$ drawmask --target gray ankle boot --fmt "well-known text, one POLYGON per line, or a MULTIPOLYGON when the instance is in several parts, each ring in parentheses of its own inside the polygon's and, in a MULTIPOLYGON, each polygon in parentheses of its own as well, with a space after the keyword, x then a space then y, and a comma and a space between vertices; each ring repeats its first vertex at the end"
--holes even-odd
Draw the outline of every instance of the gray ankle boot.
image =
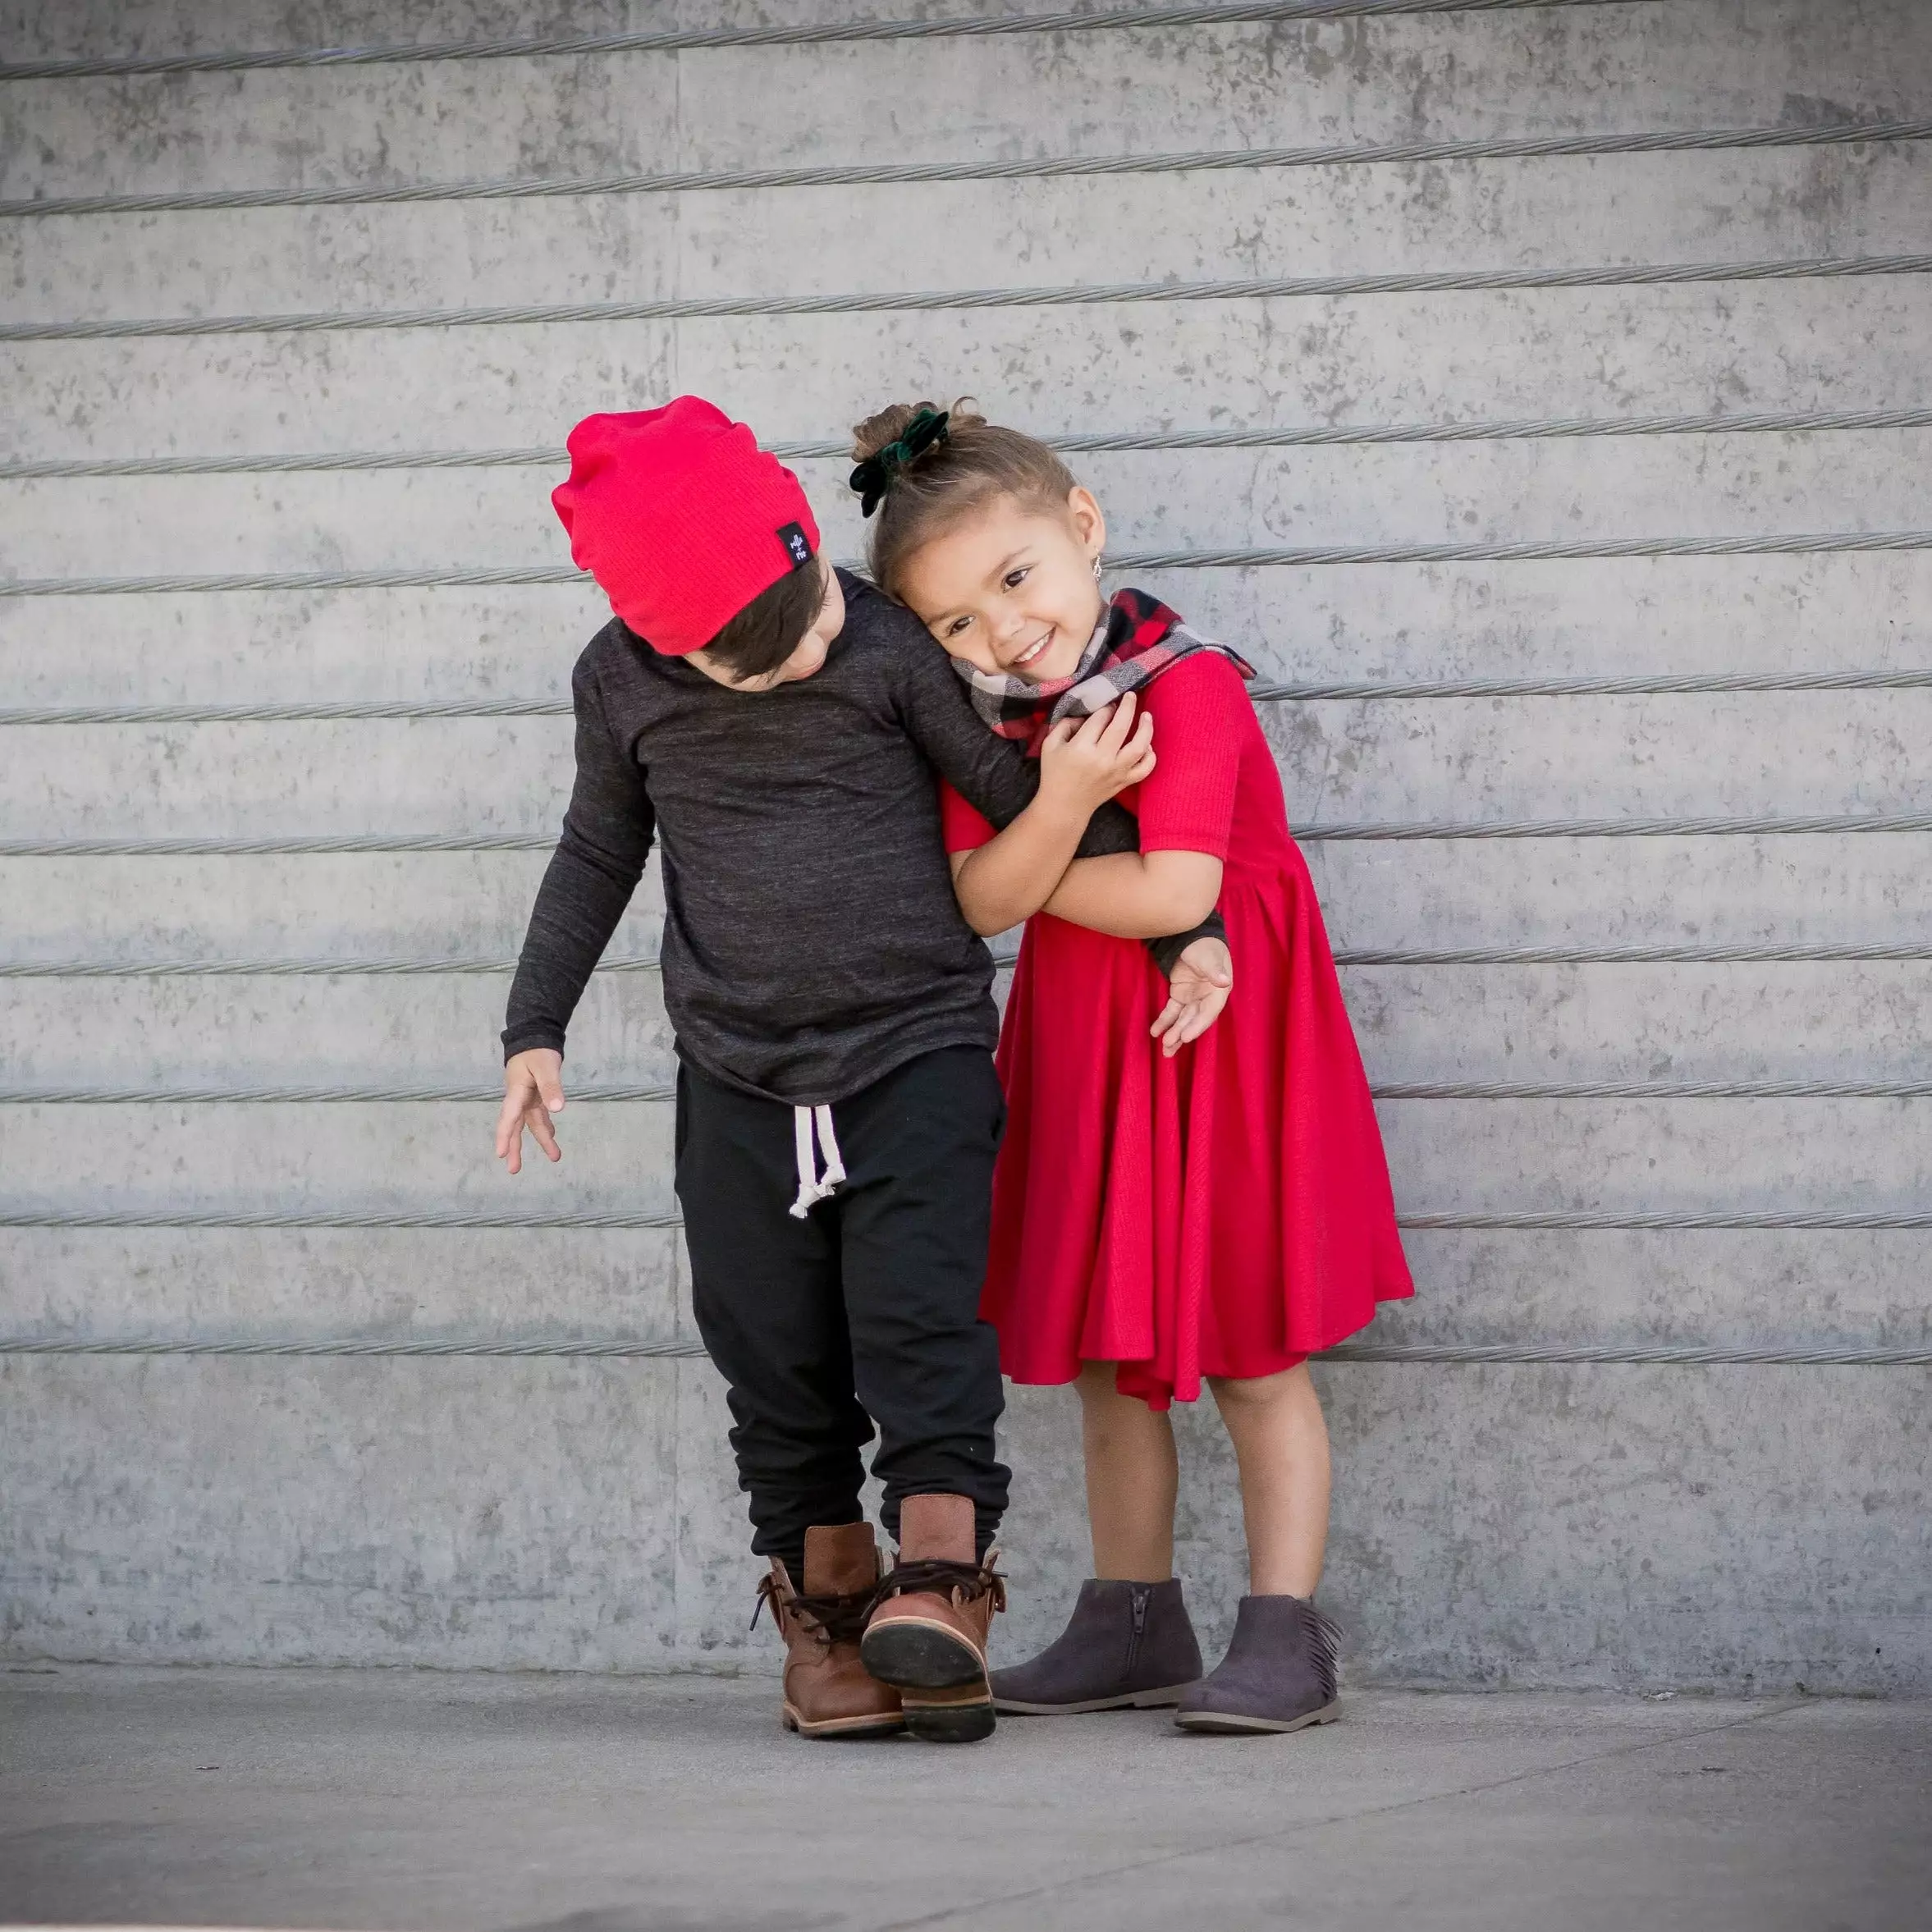
POLYGON ((1334 1720, 1337 1714, 1336 1628, 1306 1600, 1290 1596, 1249 1596, 1241 1600, 1231 1646, 1220 1666, 1181 1700, 1174 1721, 1185 1729, 1224 1733, 1281 1733, 1334 1720))
POLYGON ((1151 1708, 1174 1705, 1200 1677, 1203 1662, 1177 1578, 1156 1583, 1092 1579, 1085 1581, 1067 1628, 1045 1651, 1023 1664, 992 1672, 991 1685, 999 1712, 1024 1715, 1069 1715, 1121 1708, 1151 1708))

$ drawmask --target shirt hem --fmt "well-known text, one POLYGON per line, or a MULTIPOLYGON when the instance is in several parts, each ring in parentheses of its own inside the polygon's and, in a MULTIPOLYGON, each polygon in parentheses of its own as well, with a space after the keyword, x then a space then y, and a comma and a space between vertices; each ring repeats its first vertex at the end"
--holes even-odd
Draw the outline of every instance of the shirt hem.
POLYGON ((962 1023, 959 1026, 937 1029, 929 1035, 909 1036, 895 1042, 890 1049, 854 1062, 833 1084, 808 1087, 795 1092, 779 1092, 760 1086, 704 1058, 681 1038, 675 1042, 678 1059, 702 1077, 750 1097, 790 1108, 832 1106, 849 1100, 912 1060, 933 1051, 955 1046, 973 1046, 991 1055, 997 1043, 997 1029, 962 1023))

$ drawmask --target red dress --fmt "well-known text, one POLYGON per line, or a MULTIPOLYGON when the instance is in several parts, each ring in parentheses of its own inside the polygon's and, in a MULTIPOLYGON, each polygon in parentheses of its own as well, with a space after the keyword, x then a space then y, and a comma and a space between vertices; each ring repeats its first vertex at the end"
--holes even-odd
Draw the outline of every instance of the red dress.
MULTIPOLYGON (((1255 1378, 1284 1370, 1367 1325, 1380 1302, 1411 1295, 1377 1122, 1309 873, 1289 831, 1279 774, 1239 674, 1221 653, 1202 651, 1154 679, 1138 695, 1155 720, 1156 772, 1120 798, 1139 817, 1142 850, 1195 850, 1224 860, 1220 908, 1235 965, 1232 997, 1209 1032, 1169 1060, 1148 1032, 1165 998, 1165 982, 1140 942, 1096 933, 1042 913, 1028 923, 998 1051, 1010 1118, 995 1177, 991 1248, 982 1312, 999 1330, 1003 1371, 1021 1384, 1065 1384, 1086 1361, 1117 1362, 1117 1387, 1158 1408, 1197 1399, 1203 1376, 1255 1378)), ((994 829, 948 788, 942 795, 947 848, 956 854, 988 842, 994 829)))

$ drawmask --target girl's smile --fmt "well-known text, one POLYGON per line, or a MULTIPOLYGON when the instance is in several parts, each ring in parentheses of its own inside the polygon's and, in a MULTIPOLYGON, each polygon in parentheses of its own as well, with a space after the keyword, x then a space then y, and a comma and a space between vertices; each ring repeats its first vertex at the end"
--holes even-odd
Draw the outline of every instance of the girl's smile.
POLYGON ((1041 657, 1046 650, 1058 634, 1055 627, 1050 625, 1033 642, 1028 644, 1015 657, 1009 661, 1009 668, 1023 671, 1041 657))

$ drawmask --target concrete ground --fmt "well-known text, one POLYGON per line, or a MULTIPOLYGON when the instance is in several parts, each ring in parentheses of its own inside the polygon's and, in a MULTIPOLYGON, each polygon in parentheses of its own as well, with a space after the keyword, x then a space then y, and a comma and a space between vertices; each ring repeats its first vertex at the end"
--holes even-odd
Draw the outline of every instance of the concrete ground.
POLYGON ((569 1932, 786 1932, 921 1927, 1238 1932, 1245 1928, 1422 1929, 1921 1932, 1932 1922, 1932 1705, 1779 1699, 1744 1702, 1577 1695, 1352 1693, 1337 1726, 1282 1739, 1183 1737, 1159 1714, 1008 1722, 982 1746, 808 1745, 779 1733, 770 1681, 37 1666, 0 1668, 0 1921, 349 1928, 567 1928, 569 1932))

